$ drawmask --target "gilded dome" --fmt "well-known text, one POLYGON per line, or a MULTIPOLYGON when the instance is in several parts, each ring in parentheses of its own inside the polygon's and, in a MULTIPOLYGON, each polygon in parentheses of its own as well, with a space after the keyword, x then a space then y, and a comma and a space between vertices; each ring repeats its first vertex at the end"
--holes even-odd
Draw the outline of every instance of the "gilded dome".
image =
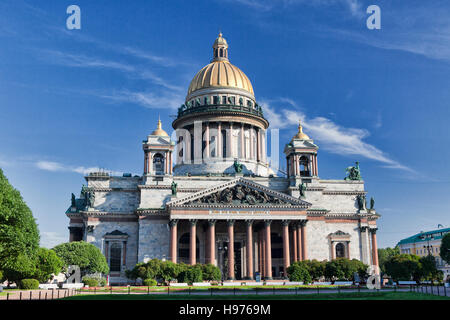
POLYGON ((214 61, 201 69, 195 76, 191 82, 188 91, 188 96, 195 91, 206 88, 217 87, 227 87, 241 89, 246 91, 254 95, 252 84, 246 75, 237 67, 233 65, 228 61, 224 60, 217 61, 214 61))
POLYGON ((228 45, 226 39, 222 37, 222 33, 219 33, 219 35, 216 39, 213 45, 213 59, 211 63, 202 68, 194 77, 190 84, 187 95, 190 96, 195 91, 207 88, 231 88, 244 90, 254 96, 253 88, 251 83, 247 76, 240 69, 229 62, 228 57, 228 45))
POLYGON ((158 122, 157 129, 152 132, 151 135, 158 136, 168 136, 166 137, 170 136, 162 129, 162 124, 159 118, 158 122))
POLYGON ((310 140, 310 138, 307 134, 303 133, 302 126, 299 120, 298 132, 293 138, 293 139, 304 140, 310 140))

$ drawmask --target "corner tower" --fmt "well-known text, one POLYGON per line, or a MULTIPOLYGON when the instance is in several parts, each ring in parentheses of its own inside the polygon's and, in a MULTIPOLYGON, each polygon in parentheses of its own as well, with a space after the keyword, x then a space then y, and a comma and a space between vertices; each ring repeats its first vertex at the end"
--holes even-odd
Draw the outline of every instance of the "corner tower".
POLYGON ((236 174, 234 163, 238 162, 242 164, 242 174, 247 175, 267 176, 273 173, 268 166, 266 154, 266 130, 270 124, 264 117, 262 108, 256 102, 251 82, 245 74, 240 69, 229 62, 228 43, 220 32, 213 45, 213 57, 210 63, 204 67, 195 75, 190 84, 184 104, 179 108, 177 118, 171 123, 177 134, 177 145, 176 164, 173 175, 231 175, 236 174))

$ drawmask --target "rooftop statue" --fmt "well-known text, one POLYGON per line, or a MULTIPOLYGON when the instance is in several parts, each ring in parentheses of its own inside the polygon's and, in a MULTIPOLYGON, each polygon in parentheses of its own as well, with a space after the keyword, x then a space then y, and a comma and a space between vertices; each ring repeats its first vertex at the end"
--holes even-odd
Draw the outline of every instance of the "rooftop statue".
POLYGON ((362 179, 359 166, 359 162, 357 160, 356 162, 356 166, 347 167, 346 171, 348 174, 348 176, 343 180, 355 180, 359 181, 362 180, 362 179))
POLYGON ((306 185, 302 182, 299 186, 300 196, 300 198, 304 198, 305 196, 306 189, 306 185))
POLYGON ((172 195, 175 196, 177 195, 177 182, 176 184, 174 180, 171 185, 171 187, 172 195))
POLYGON ((233 165, 234 165, 235 172, 237 173, 241 173, 243 169, 243 165, 242 164, 237 161, 239 160, 235 160, 233 165))
POLYGON ((72 192, 71 197, 71 207, 76 207, 76 201, 75 196, 72 192))

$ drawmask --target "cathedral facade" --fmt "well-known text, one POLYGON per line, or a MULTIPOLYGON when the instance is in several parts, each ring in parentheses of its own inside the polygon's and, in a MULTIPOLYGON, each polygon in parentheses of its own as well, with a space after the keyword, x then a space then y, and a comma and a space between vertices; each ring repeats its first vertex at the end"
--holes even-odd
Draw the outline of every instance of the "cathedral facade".
POLYGON ((87 186, 83 186, 79 199, 72 194, 72 203, 66 214, 69 218, 70 241, 84 240, 97 246, 104 254, 110 267, 110 282, 115 283, 126 283, 125 270, 133 268, 136 263, 156 258, 191 264, 210 263, 218 265, 226 279, 254 279, 257 272, 265 279, 286 278, 286 269, 294 261, 315 259, 329 260, 341 257, 360 260, 369 265, 378 265, 376 233, 377 229, 376 220, 381 216, 375 211, 373 203, 366 205, 364 183, 360 176, 358 164, 349 168, 349 177, 341 180, 324 180, 319 178, 318 147, 299 125, 297 134, 285 145, 286 172, 281 175, 275 173, 268 164, 266 134, 269 124, 255 98, 251 82, 241 70, 229 62, 227 42, 220 33, 213 45, 213 60, 195 75, 189 87, 185 102, 178 110, 178 114, 172 125, 176 135, 172 140, 163 129, 160 120, 156 129, 143 141, 144 167, 142 176, 112 176, 104 172, 90 173, 86 178, 87 186))

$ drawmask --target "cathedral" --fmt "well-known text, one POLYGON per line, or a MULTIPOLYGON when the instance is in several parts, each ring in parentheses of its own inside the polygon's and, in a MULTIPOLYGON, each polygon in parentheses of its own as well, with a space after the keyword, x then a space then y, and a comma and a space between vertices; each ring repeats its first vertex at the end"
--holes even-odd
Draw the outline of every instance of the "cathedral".
POLYGON ((72 203, 66 213, 69 219, 70 241, 84 240, 97 246, 104 254, 110 267, 110 283, 126 283, 125 270, 133 268, 136 263, 155 258, 186 264, 211 263, 220 267, 225 280, 253 279, 258 275, 265 280, 286 278, 286 268, 293 262, 312 259, 329 260, 341 257, 360 260, 369 265, 378 265, 376 230, 376 220, 381 216, 375 211, 373 200, 367 207, 366 194, 358 165, 348 168, 348 178, 335 180, 324 180, 319 177, 318 147, 298 123, 298 132, 285 144, 286 173, 275 172, 268 166, 266 132, 269 124, 256 100, 250 79, 239 68, 230 63, 227 40, 220 33, 214 43, 212 60, 195 75, 190 84, 185 100, 172 124, 175 133, 170 138, 158 120, 157 128, 142 142, 144 156, 143 175, 113 176, 105 172, 93 172, 86 176, 87 185, 82 187, 79 199, 72 194, 72 203))

